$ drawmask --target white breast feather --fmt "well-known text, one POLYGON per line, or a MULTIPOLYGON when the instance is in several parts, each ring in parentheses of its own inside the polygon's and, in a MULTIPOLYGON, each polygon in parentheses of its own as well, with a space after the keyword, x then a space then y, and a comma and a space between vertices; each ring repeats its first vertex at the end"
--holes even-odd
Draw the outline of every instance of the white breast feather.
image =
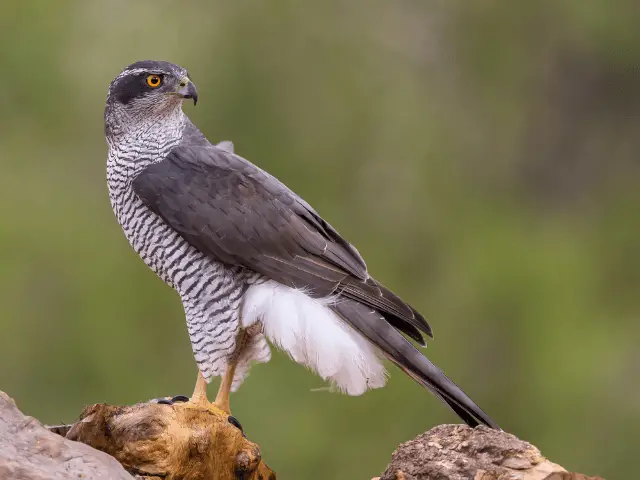
POLYGON ((274 281, 269 281, 249 287, 244 297, 241 316, 244 328, 260 320, 264 326, 264 333, 271 342, 288 353, 295 361, 312 369, 324 379, 332 382, 341 390, 350 395, 359 395, 371 388, 378 388, 384 386, 386 379, 386 373, 374 347, 340 318, 329 306, 335 300, 329 299, 315 299, 301 291, 285 286, 274 281))

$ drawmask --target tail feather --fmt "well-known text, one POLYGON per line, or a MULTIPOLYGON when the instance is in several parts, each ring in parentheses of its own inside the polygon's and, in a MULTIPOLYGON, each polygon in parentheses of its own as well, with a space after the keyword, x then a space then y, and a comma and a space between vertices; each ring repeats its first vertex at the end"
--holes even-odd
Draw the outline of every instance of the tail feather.
POLYGON ((485 413, 453 382, 437 367, 425 357, 399 332, 392 325, 387 322, 379 312, 352 300, 344 299, 333 306, 336 312, 354 328, 380 349, 384 355, 417 382, 431 391, 442 401, 446 404, 469 426, 474 427, 480 424, 496 429, 501 428, 485 413))

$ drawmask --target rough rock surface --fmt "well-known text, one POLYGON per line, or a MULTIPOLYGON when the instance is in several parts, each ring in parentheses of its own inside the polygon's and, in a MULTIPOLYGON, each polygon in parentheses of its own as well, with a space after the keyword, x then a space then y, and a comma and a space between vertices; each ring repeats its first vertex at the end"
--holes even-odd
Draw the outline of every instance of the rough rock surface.
POLYGON ((410 441, 400 445, 393 454, 391 463, 379 480, 603 480, 598 477, 588 477, 581 474, 567 472, 564 468, 547 460, 536 447, 510 434, 485 427, 471 428, 465 425, 440 425, 410 441))
MULTIPOLYGON (((203 409, 189 404, 162 405, 154 404, 141 404, 129 407, 95 405, 86 409, 78 423, 64 427, 54 427, 50 432, 33 418, 24 416, 6 394, 0 391, 0 480, 48 480, 89 479, 134 480, 114 458, 85 444, 71 440, 76 439, 113 454, 139 478, 159 480, 169 478, 204 478, 260 480, 275 480, 275 475, 261 459, 259 447, 245 438, 241 431, 227 420, 227 415, 212 407, 203 409)), ((378 480, 604 480, 570 472, 547 460, 536 447, 510 434, 480 427, 474 429, 461 425, 441 425, 398 447, 387 470, 378 480)))
POLYGON ((45 429, 37 420, 23 415, 12 400, 4 393, 0 391, 0 479, 23 480, 57 480, 76 479, 134 480, 115 459, 86 445, 66 439, 45 429))

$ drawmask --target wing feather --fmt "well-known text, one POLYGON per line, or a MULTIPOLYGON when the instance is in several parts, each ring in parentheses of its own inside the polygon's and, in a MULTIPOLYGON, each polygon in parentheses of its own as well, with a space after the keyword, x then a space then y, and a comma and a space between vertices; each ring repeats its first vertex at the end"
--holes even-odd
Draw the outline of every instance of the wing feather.
POLYGON ((424 345, 422 333, 432 336, 431 328, 420 313, 368 275, 366 264, 356 249, 349 243, 307 203, 275 178, 239 156, 211 145, 180 146, 172 150, 167 158, 146 168, 133 182, 134 191, 147 207, 161 217, 187 241, 200 250, 223 262, 248 268, 291 287, 302 288, 314 296, 338 295, 353 299, 377 310, 396 328, 424 345))
POLYGON ((418 382, 432 391, 468 424, 474 426, 481 423, 494 428, 500 428, 472 400, 408 342, 396 329, 424 344, 422 333, 431 336, 431 329, 422 316, 409 305, 368 275, 366 265, 356 249, 345 240, 302 199, 273 177, 237 155, 209 144, 200 135, 194 146, 181 146, 175 149, 163 160, 146 168, 133 182, 133 189, 146 206, 161 217, 189 243, 219 261, 251 269, 287 286, 303 289, 310 295, 320 297, 336 295, 342 299, 331 308, 354 328, 380 349, 382 353, 418 382))

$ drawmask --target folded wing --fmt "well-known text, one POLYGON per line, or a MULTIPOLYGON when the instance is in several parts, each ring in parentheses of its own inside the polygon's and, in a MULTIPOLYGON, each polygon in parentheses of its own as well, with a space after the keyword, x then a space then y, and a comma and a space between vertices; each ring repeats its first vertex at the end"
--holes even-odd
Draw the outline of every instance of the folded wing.
POLYGON ((424 345, 423 334, 431 336, 431 328, 419 313, 393 293, 368 275, 366 265, 357 250, 344 239, 301 198, 272 176, 237 155, 211 145, 178 146, 165 159, 146 168, 133 182, 134 191, 151 210, 161 217, 189 243, 217 260, 249 269, 287 286, 303 290, 312 297, 323 298, 334 295, 339 299, 332 308, 349 324, 380 349, 382 353, 418 382, 432 391, 470 425, 484 424, 499 428, 475 403, 405 339, 398 330, 424 345))

